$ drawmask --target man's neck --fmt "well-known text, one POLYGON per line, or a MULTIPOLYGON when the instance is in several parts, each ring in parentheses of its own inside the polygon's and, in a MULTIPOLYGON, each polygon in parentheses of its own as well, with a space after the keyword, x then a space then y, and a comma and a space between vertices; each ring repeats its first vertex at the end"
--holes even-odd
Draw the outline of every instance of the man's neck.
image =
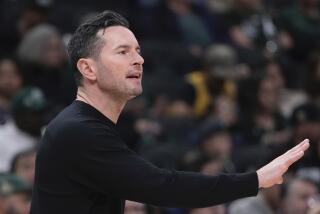
POLYGON ((115 123, 117 123, 118 117, 119 119, 120 114, 126 103, 126 101, 122 101, 118 99, 117 99, 113 96, 104 93, 100 93, 96 91, 94 92, 96 93, 90 93, 90 91, 82 87, 79 87, 77 92, 77 96, 76 100, 82 101, 92 106, 102 113, 105 116, 115 123))

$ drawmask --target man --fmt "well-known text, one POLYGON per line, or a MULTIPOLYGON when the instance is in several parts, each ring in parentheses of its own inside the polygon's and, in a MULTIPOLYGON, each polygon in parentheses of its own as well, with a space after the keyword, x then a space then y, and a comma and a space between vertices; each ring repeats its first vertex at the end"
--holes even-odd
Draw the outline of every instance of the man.
POLYGON ((16 154, 22 151, 33 148, 38 142, 40 138, 42 128, 45 123, 45 115, 47 107, 47 99, 39 88, 35 87, 26 87, 20 89, 12 99, 11 107, 12 117, 13 119, 8 120, 0 129, 0 172, 6 172, 10 170, 10 165, 12 160, 16 154))
POLYGON ((281 186, 277 185, 270 188, 261 190, 258 195, 257 197, 251 197, 237 200, 234 202, 232 202, 228 208, 228 213, 231 214, 269 214, 279 213, 279 209, 281 204, 281 200, 280 193, 281 186))
POLYGON ((139 95, 142 91, 141 81, 144 61, 141 55, 139 45, 133 33, 129 30, 127 21, 120 15, 110 11, 104 11, 83 24, 77 29, 70 42, 68 49, 72 64, 76 70, 76 80, 78 84, 77 99, 63 111, 48 125, 40 146, 37 156, 34 189, 31 210, 31 214, 61 214, 65 213, 90 214, 123 214, 124 200, 129 200, 161 206, 180 207, 203 207, 232 200, 237 198, 256 195, 259 187, 264 188, 282 182, 282 175, 292 163, 302 157, 309 144, 307 140, 256 172, 232 175, 208 176, 192 173, 171 171, 157 168, 141 158, 127 147, 115 130, 115 126, 119 116, 127 101, 139 95))
POLYGON ((14 174, 22 178, 32 186, 34 181, 35 164, 36 154, 36 150, 35 148, 31 148, 20 152, 15 155, 12 160, 10 169, 10 173, 14 174))
POLYGON ((8 174, 0 173, 0 214, 26 214, 29 212, 30 208, 31 190, 31 186, 21 178, 17 176, 10 174, 8 174))
POLYGON ((0 58, 0 124, 3 125, 8 121, 11 116, 11 100, 17 92, 22 85, 22 79, 19 67, 18 67, 17 63, 14 59, 10 58, 0 58))
POLYGON ((319 206, 320 201, 318 201, 317 197, 319 193, 317 185, 313 180, 306 178, 301 178, 297 177, 299 178, 295 178, 287 185, 287 189, 285 189, 283 203, 283 213, 286 214, 302 214, 317 213, 319 212, 311 211, 316 208, 315 205, 319 206))

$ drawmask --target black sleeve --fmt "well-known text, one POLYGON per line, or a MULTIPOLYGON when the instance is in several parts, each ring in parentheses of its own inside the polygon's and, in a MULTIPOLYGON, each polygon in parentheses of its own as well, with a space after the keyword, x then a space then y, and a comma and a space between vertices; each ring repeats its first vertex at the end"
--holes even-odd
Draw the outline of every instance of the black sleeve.
POLYGON ((258 181, 256 172, 241 174, 211 176, 207 176, 197 173, 164 170, 156 167, 143 159, 135 153, 128 149, 115 132, 106 130, 102 127, 97 127, 91 130, 85 129, 77 131, 81 134, 79 139, 78 146, 73 153, 73 165, 70 167, 69 174, 70 179, 79 184, 91 189, 113 197, 137 201, 158 206, 179 207, 203 207, 226 202, 239 198, 256 195, 258 190, 258 181))

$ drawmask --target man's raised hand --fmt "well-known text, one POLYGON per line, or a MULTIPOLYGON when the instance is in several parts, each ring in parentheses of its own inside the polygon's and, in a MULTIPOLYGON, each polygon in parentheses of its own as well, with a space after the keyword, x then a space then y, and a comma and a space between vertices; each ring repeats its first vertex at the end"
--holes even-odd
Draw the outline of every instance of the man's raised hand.
POLYGON ((310 140, 306 139, 300 143, 296 146, 286 152, 258 170, 257 171, 258 178, 259 184, 259 188, 267 188, 272 186, 276 184, 281 184, 283 181, 283 175, 293 163, 300 159, 304 154, 304 153, 309 147, 309 141, 310 140))

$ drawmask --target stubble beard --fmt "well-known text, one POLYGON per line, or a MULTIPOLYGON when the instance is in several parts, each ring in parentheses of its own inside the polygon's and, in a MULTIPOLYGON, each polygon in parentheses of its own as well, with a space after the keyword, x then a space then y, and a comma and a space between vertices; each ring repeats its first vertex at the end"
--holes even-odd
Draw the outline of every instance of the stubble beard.
POLYGON ((143 90, 142 85, 139 85, 141 86, 137 89, 133 89, 132 92, 133 93, 129 93, 128 100, 130 100, 142 94, 143 90))

